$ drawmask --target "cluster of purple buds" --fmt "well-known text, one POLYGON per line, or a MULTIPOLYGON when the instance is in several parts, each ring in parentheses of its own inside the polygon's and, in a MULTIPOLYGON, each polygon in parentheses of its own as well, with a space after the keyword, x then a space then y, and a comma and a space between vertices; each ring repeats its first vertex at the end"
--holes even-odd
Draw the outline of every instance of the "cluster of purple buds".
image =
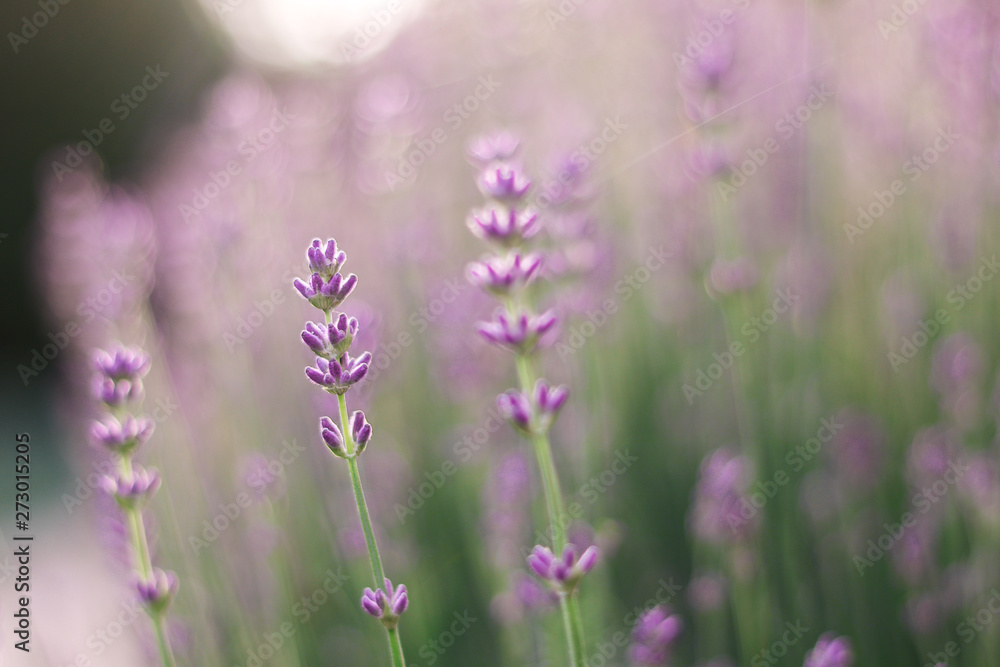
POLYGON ((154 422, 147 417, 135 417, 128 415, 120 419, 111 414, 108 414, 91 423, 90 431, 91 441, 119 454, 129 454, 149 439, 154 429, 154 422))
POLYGON ((505 308, 500 308, 495 311, 493 320, 488 322, 480 322, 477 328, 481 336, 492 343, 523 354, 529 353, 534 349, 541 337, 553 329, 557 323, 557 318, 554 311, 550 309, 541 314, 536 315, 525 312, 515 315, 510 314, 505 308))
POLYGON ((336 242, 332 239, 327 241, 325 247, 319 239, 315 239, 307 250, 307 258, 311 275, 307 281, 297 278, 292 283, 300 294, 318 309, 329 312, 341 304, 353 290, 357 283, 358 278, 355 274, 343 275, 339 272, 346 259, 346 254, 337 248, 336 242))
POLYGON ((358 357, 351 357, 348 352, 344 352, 339 358, 328 359, 323 357, 316 357, 316 367, 307 367, 304 372, 308 378, 331 393, 344 394, 348 389, 366 376, 372 359, 370 352, 365 352, 358 357))
POLYGON ((123 472, 114 476, 106 475, 100 481, 101 488, 111 496, 113 496, 121 507, 139 509, 150 499, 160 487, 161 481, 159 472, 155 469, 146 469, 134 464, 130 472, 123 472))
POLYGON ((406 611, 408 604, 407 590, 405 584, 395 587, 387 577, 384 581, 384 589, 374 591, 370 588, 365 587, 361 601, 361 608, 370 615, 381 620, 384 626, 389 629, 396 628, 399 616, 406 611))
POLYGON ((329 325, 323 323, 307 322, 301 336, 303 341, 316 355, 328 359, 340 357, 349 349, 358 331, 358 320, 341 313, 336 322, 329 325))
POLYGON ((479 238, 508 248, 518 246, 535 236, 539 229, 538 213, 530 209, 521 210, 507 206, 494 204, 481 209, 474 210, 467 220, 467 225, 472 233, 479 238))
POLYGON ((563 385, 552 387, 544 380, 538 380, 530 397, 524 393, 516 390, 510 390, 498 396, 497 403, 500 412, 515 428, 525 433, 544 433, 548 431, 556 415, 567 399, 569 394, 568 389, 563 385))
POLYGON ((469 282, 499 296, 504 296, 528 284, 537 274, 542 264, 542 258, 539 254, 533 253, 522 254, 515 252, 505 256, 496 256, 488 258, 481 262, 474 262, 469 265, 467 271, 469 282))
POLYGON ((853 651, 849 640, 845 637, 837 637, 831 633, 826 633, 820 637, 815 646, 806 656, 802 667, 851 667, 854 663, 853 651))
POLYGON ((529 566, 534 573, 557 590, 568 594, 573 591, 583 576, 595 566, 600 552, 596 546, 591 546, 578 556, 576 547, 571 544, 567 544, 561 556, 557 556, 549 549, 540 545, 535 546, 527 561, 529 566))
POLYGON ((669 608, 662 605, 658 605, 644 613, 637 621, 633 631, 630 655, 633 662, 640 665, 665 665, 669 660, 674 646, 683 628, 683 623, 679 615, 673 614, 669 608))
POLYGON ((145 606, 152 611, 158 613, 165 611, 176 594, 179 587, 179 581, 175 573, 166 571, 154 566, 150 579, 141 578, 136 581, 136 589, 140 599, 145 606))
POLYGON ((355 450, 352 455, 347 452, 343 435, 339 426, 334 423, 329 417, 322 417, 320 421, 320 431, 321 437, 333 454, 342 458, 352 458, 361 455, 372 435, 372 427, 367 421, 363 412, 359 410, 352 413, 350 419, 352 439, 355 445, 355 450))

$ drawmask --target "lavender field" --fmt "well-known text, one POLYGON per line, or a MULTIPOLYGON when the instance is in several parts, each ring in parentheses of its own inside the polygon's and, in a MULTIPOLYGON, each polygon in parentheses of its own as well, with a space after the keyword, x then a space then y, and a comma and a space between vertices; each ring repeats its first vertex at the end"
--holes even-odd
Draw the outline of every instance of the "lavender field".
POLYGON ((518 0, 198 1, 174 4, 170 21, 120 20, 105 34, 81 2, 41 0, 4 11, 8 74, 39 63, 58 35, 79 31, 124 82, 85 99, 53 83, 31 104, 72 109, 74 121, 42 142, 46 115, 8 139, 39 144, 24 175, 34 208, 0 229, 0 248, 24 305, 5 315, 0 571, 0 664, 16 667, 510 666, 621 667, 997 667, 1000 663, 1000 146, 1000 5, 991 0, 518 0), (139 35, 170 34, 189 29, 157 58, 139 35))

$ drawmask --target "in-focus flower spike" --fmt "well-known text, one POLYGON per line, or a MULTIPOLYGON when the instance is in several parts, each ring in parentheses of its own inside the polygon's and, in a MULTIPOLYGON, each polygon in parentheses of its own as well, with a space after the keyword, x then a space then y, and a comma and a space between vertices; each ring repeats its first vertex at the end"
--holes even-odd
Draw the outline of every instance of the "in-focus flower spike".
POLYGON ((154 422, 146 417, 137 417, 128 416, 121 420, 111 415, 106 415, 99 420, 92 422, 90 430, 91 440, 96 444, 101 445, 120 454, 128 454, 144 443, 152 435, 154 428, 154 422))
POLYGON ((557 322, 557 318, 553 309, 538 315, 523 313, 514 317, 503 308, 499 308, 494 315, 494 320, 490 322, 479 322, 478 327, 479 333, 487 340, 495 344, 508 347, 523 354, 530 352, 535 346, 540 338, 554 327, 557 322))
POLYGON ((144 351, 136 347, 127 347, 117 344, 109 350, 95 350, 93 358, 94 366, 102 375, 114 381, 126 379, 134 382, 146 375, 150 366, 150 358, 144 351))
POLYGON ((668 662, 671 656, 672 649, 683 628, 683 623, 679 615, 673 614, 667 606, 657 605, 642 615, 637 621, 633 631, 630 655, 633 661, 641 665, 662 665, 668 662))
POLYGON ((351 414, 351 423, 352 437, 357 447, 355 455, 360 454, 366 446, 372 435, 372 427, 367 421, 363 412, 359 410, 351 414))
POLYGON ((160 473, 155 469, 145 469, 134 463, 131 475, 122 473, 115 476, 105 476, 100 480, 101 488, 110 495, 114 497, 123 508, 138 508, 143 506, 155 493, 159 489, 161 482, 160 473))
POLYGON ((405 584, 395 587, 387 577, 384 581, 384 589, 374 591, 370 588, 365 588, 361 600, 362 610, 374 617, 380 619, 385 627, 390 629, 395 628, 400 615, 405 612, 408 606, 408 596, 405 584))
POLYGON ((316 322, 307 322, 304 329, 301 333, 302 340, 316 355, 329 359, 341 356, 349 349, 358 331, 358 320, 341 313, 336 322, 329 325, 316 322))
POLYGON ((120 407, 130 402, 137 401, 143 397, 143 384, 139 378, 113 380, 103 375, 98 375, 94 383, 93 394, 102 402, 109 407, 120 407))
POLYGON ((340 429, 329 417, 323 416, 320 421, 320 431, 321 437, 333 454, 342 458, 346 458, 347 456, 344 439, 340 429))
POLYGON ((481 262, 474 262, 469 264, 467 272, 470 283, 498 295, 507 295, 512 291, 529 283, 537 274, 542 264, 542 256, 535 253, 526 254, 514 253, 509 255, 488 258, 481 262))
POLYGON ((514 427, 525 432, 530 432, 532 428, 533 412, 530 402, 524 394, 516 390, 510 390, 497 396, 497 406, 502 416, 511 422, 514 427))
POLYGON ((357 357, 353 358, 346 352, 338 358, 328 360, 322 357, 316 357, 316 367, 307 367, 304 372, 308 378, 331 393, 342 394, 366 376, 372 357, 371 352, 365 352, 357 357))
POLYGON ((349 274, 345 279, 340 272, 325 280, 320 273, 313 273, 308 283, 298 278, 294 280, 293 284, 300 294, 310 302, 313 306, 326 312, 332 310, 341 304, 353 290, 357 283, 358 277, 354 274, 349 274))
POLYGON ((485 240, 495 242, 508 247, 516 246, 536 235, 539 229, 539 221, 537 213, 530 209, 522 210, 492 205, 485 208, 473 211, 467 219, 467 225, 474 235, 485 240))
POLYGON ((534 573, 557 589, 568 593, 573 591, 581 578, 595 566, 600 552, 596 546, 592 546, 587 549, 577 558, 576 546, 567 543, 561 556, 557 556, 549 549, 540 545, 535 546, 532 553, 527 560, 528 564, 534 573))
POLYGON ((479 179, 479 188, 484 195, 499 201, 514 202, 523 198, 531 186, 531 182, 519 167, 511 163, 502 163, 487 167, 482 173, 479 179))
POLYGON ((803 667, 852 667, 854 663, 854 656, 850 641, 845 637, 838 637, 831 633, 825 633, 820 637, 815 646, 806 656, 803 667))
POLYGON ((154 566, 151 578, 147 580, 139 579, 136 583, 136 589, 143 604, 152 611, 158 613, 165 610, 175 596, 179 587, 179 581, 175 573, 165 571, 154 566))
POLYGON ((514 156, 519 145, 519 139, 508 131, 500 131, 495 134, 478 137, 471 142, 468 149, 469 155, 476 161, 482 164, 486 164, 491 162, 508 160, 514 156))
POLYGON ((338 272, 346 261, 346 253, 338 249, 335 239, 328 239, 324 247, 321 239, 314 239, 311 246, 307 250, 307 255, 310 271, 320 274, 324 279, 328 279, 338 272))

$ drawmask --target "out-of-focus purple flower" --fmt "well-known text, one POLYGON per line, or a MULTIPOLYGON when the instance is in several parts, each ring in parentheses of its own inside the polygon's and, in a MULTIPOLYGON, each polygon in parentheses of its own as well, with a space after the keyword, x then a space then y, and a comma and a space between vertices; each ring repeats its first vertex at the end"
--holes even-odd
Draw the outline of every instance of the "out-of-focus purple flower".
POLYGON ((105 415, 99 420, 92 422, 90 429, 90 435, 92 442, 103 446, 113 451, 125 454, 132 451, 149 439, 154 429, 154 423, 150 418, 126 416, 122 421, 111 415, 105 415))
POLYGON ((344 278, 343 274, 337 273, 325 280, 319 273, 313 273, 308 283, 298 278, 293 281, 293 285, 299 292, 304 297, 315 307, 324 311, 329 311, 340 305, 353 290, 357 283, 357 276, 353 273, 344 278))
POLYGON ((322 357, 316 357, 316 367, 307 367, 304 372, 308 378, 332 393, 343 394, 352 386, 364 378, 368 371, 372 356, 368 351, 353 359, 347 351, 338 358, 328 360, 322 357))
POLYGON ((491 135, 484 135, 476 138, 471 141, 468 148, 469 155, 476 161, 484 165, 496 161, 506 161, 514 156, 519 146, 519 141, 517 137, 508 131, 501 131, 491 135))
POLYGON ((557 556, 549 549, 540 545, 536 545, 527 560, 528 564, 533 572, 559 590, 569 593, 573 590, 583 576, 595 566, 600 553, 596 546, 591 546, 578 556, 576 547, 571 544, 567 544, 563 551, 561 556, 557 556))
POLYGON ((709 276, 709 284, 714 291, 722 295, 750 290, 758 283, 759 275, 756 265, 750 258, 744 256, 730 260, 716 259, 711 268, 709 276))
POLYGON ((317 355, 329 359, 341 356, 349 349, 358 331, 358 320, 341 312, 336 322, 329 325, 317 322, 307 322, 304 329, 301 333, 302 341, 317 355))
POLYGON ((333 238, 327 240, 325 247, 320 239, 314 239, 311 245, 307 250, 307 256, 310 271, 320 274, 323 278, 328 279, 338 272, 346 261, 346 253, 338 249, 336 242, 333 238))
POLYGON ((936 346, 932 359, 931 382, 934 389, 943 394, 948 394, 965 389, 970 384, 976 383, 984 367, 982 350, 976 341, 966 332, 959 332, 949 336, 936 346))
POLYGON ((815 646, 806 656, 803 667, 851 667, 855 661, 850 641, 845 637, 838 637, 831 633, 826 633, 820 637, 815 646))
POLYGON ((166 571, 154 566, 151 577, 147 580, 140 578, 136 583, 136 589, 141 601, 146 607, 155 612, 162 612, 176 595, 179 587, 179 581, 175 573, 166 571))
POLYGON ((548 430, 555 416, 568 398, 568 389, 564 386, 550 387, 544 379, 539 379, 534 388, 531 401, 522 391, 510 390, 498 396, 497 404, 501 414, 520 430, 527 432, 536 432, 543 433, 548 430))
POLYGON ((885 438, 883 430, 877 420, 871 416, 848 409, 840 412, 835 420, 843 425, 831 440, 829 448, 838 478, 852 487, 863 490, 872 489, 882 477, 885 461, 885 438))
POLYGON ((370 588, 365 587, 361 601, 361 606, 364 611, 374 617, 381 619, 386 628, 394 628, 398 621, 398 617, 405 612, 408 605, 408 596, 406 586, 402 585, 395 587, 387 577, 384 581, 384 589, 374 591, 370 588))
POLYGON ((356 454, 360 454, 364 449, 372 436, 372 427, 367 421, 364 414, 361 410, 357 410, 351 416, 350 421, 351 423, 352 437, 357 447, 356 454))
POLYGON ((516 390, 510 390, 501 394, 497 398, 497 405, 501 415, 512 423, 517 429, 527 432, 531 430, 532 417, 533 411, 530 403, 526 396, 521 392, 516 390))
POLYGON ((470 263, 467 269, 467 273, 470 283, 498 295, 506 295, 516 288, 526 285, 534 278, 542 264, 542 259, 541 255, 534 253, 527 254, 514 253, 504 256, 497 256, 488 258, 481 262, 470 263))
POLYGON ((113 476, 104 476, 100 482, 102 490, 114 497, 122 507, 131 508, 140 507, 150 499, 160 487, 161 481, 159 472, 155 469, 147 469, 135 464, 130 474, 120 474, 113 476))
POLYGON ((709 573, 692 578, 687 587, 687 596, 692 608, 698 611, 712 611, 720 608, 725 601, 727 593, 727 580, 719 573, 709 573))
POLYGON ((978 452, 969 456, 968 469, 962 482, 957 488, 958 492, 962 495, 980 516, 995 526, 1000 525, 1000 473, 995 455, 987 452, 978 452))
POLYGON ((691 520, 692 529, 700 539, 714 543, 724 543, 743 540, 749 537, 756 531, 759 515, 744 512, 745 502, 744 495, 752 477, 751 465, 748 459, 726 448, 721 448, 706 456, 701 465, 699 479, 695 489, 691 520))
POLYGON ((539 315, 535 315, 525 312, 514 317, 503 308, 495 310, 493 322, 480 322, 477 327, 480 334, 488 341, 524 353, 530 352, 535 346, 540 338, 554 327, 558 321, 554 311, 550 309, 539 315))
POLYGON ((663 605, 657 605, 643 614, 637 621, 632 634, 632 645, 630 651, 631 659, 636 663, 642 665, 664 665, 670 658, 672 649, 683 628, 683 622, 680 616, 676 614, 672 614, 670 609, 663 605))
POLYGON ((127 347, 120 344, 116 344, 108 350, 95 350, 93 358, 94 366, 103 376, 114 381, 126 379, 134 382, 146 375, 150 366, 150 358, 144 351, 137 347, 127 347))
POLYGON ((324 416, 320 420, 320 431, 321 437, 331 451, 331 452, 340 457, 346 457, 346 451, 344 439, 340 429, 329 417, 324 416))
POLYGON ((952 462, 961 456, 959 435, 953 428, 943 425, 935 425, 921 430, 916 435, 908 453, 907 460, 908 472, 912 482, 919 485, 941 479, 951 466, 952 462))
POLYGON ((92 393, 102 402, 109 407, 120 407, 126 403, 139 400, 143 393, 143 385, 140 379, 120 379, 116 381, 100 374, 95 380, 92 393))
POLYGON ((919 515, 915 524, 908 527, 894 545, 891 554, 891 561, 894 569, 909 585, 915 586, 924 581, 937 569, 937 560, 936 545, 938 537, 938 529, 934 520, 926 515, 919 515))
POLYGON ((531 611, 549 609, 558 604, 558 598, 554 591, 542 586, 529 576, 519 573, 513 584, 514 593, 518 600, 526 609, 531 611))
POLYGON ((531 186, 531 182, 520 167, 512 163, 501 163, 487 167, 481 174, 478 181, 479 188, 484 195, 499 201, 508 202, 513 202, 523 198, 531 186))
POLYGON ((467 225, 474 235, 485 240, 495 242, 508 247, 519 245, 525 240, 532 238, 539 231, 538 217, 537 213, 530 209, 516 209, 495 205, 491 205, 484 208, 473 211, 467 219, 467 225))
POLYGON ((281 497, 284 493, 283 476, 280 474, 281 470, 262 454, 257 453, 248 456, 242 467, 242 475, 243 483, 250 489, 257 500, 262 500, 266 497, 281 497))

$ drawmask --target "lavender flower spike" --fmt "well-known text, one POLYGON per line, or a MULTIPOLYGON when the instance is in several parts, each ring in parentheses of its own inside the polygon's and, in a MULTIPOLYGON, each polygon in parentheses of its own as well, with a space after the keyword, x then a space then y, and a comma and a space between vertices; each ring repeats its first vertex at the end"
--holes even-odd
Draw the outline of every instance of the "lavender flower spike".
POLYGON ((557 322, 555 312, 551 309, 539 315, 524 313, 514 316, 509 313, 502 307, 495 312, 493 322, 480 322, 478 326, 479 333, 487 340, 495 344, 508 347, 522 354, 527 354, 534 348, 540 338, 554 327, 557 322))
POLYGON ((481 262, 470 263, 467 269, 467 273, 470 283, 497 295, 507 295, 513 290, 528 284, 536 275, 542 264, 542 257, 538 254, 533 253, 529 254, 514 253, 507 256, 489 258, 481 262))
POLYGON ((541 578, 557 589, 567 593, 572 592, 582 577, 594 567, 600 553, 596 546, 591 546, 577 558, 576 546, 567 543, 561 556, 556 556, 547 548, 537 544, 527 561, 532 570, 541 578))
POLYGON ((494 205, 472 212, 467 220, 467 225, 474 235, 485 240, 495 242, 501 245, 509 247, 516 246, 535 235, 539 229, 537 213, 529 209, 521 210, 494 205))
POLYGON ((806 656, 803 667, 852 667, 854 660, 852 648, 849 640, 845 637, 837 637, 832 633, 826 633, 819 638, 816 645, 806 656))
POLYGON ((304 372, 308 378, 331 393, 343 394, 352 386, 364 378, 368 371, 372 356, 368 351, 355 358, 350 357, 349 353, 345 352, 339 359, 328 360, 322 357, 316 357, 316 367, 307 367, 304 372))
POLYGON ((642 665, 660 665, 666 663, 670 657, 671 650, 682 630, 683 624, 679 616, 671 613, 670 609, 662 605, 657 605, 641 616, 635 625, 632 638, 633 644, 630 651, 631 658, 635 662, 642 665))
POLYGON ((325 280, 320 273, 313 273, 308 283, 298 278, 294 280, 293 284, 300 294, 310 302, 313 306, 326 312, 331 311, 342 303, 353 290, 357 283, 357 276, 350 273, 346 279, 339 272, 325 280))
POLYGON ((408 596, 406 586, 402 585, 395 588, 389 578, 384 578, 384 589, 374 591, 370 588, 365 588, 361 600, 362 609, 370 615, 381 620, 387 629, 392 629, 396 627, 400 615, 405 612, 408 606, 408 596))
POLYGON ((167 607, 175 596, 179 587, 179 581, 176 574, 153 567, 151 578, 137 580, 136 587, 140 599, 147 608, 157 613, 162 613, 167 607))

